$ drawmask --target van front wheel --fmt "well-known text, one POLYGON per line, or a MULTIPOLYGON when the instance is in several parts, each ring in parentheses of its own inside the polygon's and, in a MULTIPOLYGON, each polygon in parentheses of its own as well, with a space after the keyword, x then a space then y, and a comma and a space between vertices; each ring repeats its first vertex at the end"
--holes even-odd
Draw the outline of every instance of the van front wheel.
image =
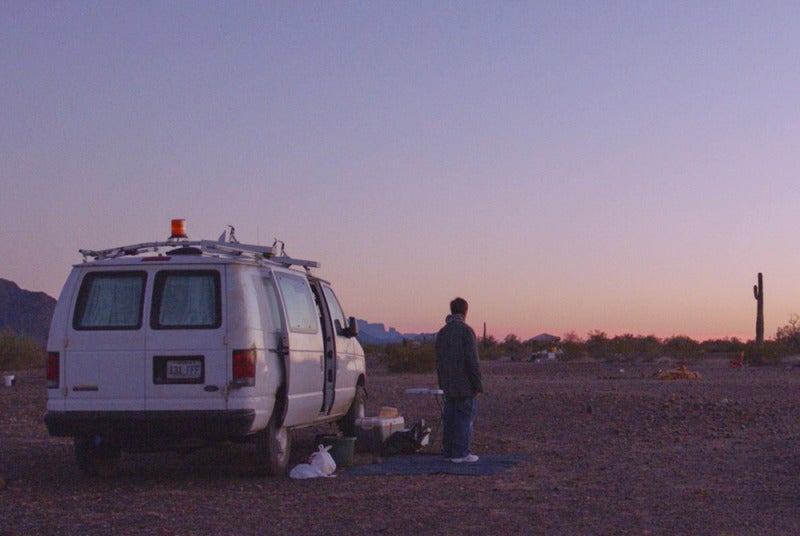
POLYGON ((291 439, 289 429, 276 425, 276 416, 273 414, 266 428, 260 431, 256 435, 255 445, 256 453, 256 462, 259 472, 263 473, 269 476, 283 476, 287 474, 288 470, 291 447, 291 439))
POLYGON ((77 464, 80 471, 84 476, 97 476, 105 478, 115 475, 118 469, 121 455, 121 451, 119 447, 107 441, 103 438, 99 436, 91 436, 87 437, 75 437, 74 444, 77 464))
POLYGON ((356 420, 366 417, 366 391, 363 385, 357 385, 356 388, 355 396, 347 414, 336 422, 340 431, 346 436, 356 436, 356 420))

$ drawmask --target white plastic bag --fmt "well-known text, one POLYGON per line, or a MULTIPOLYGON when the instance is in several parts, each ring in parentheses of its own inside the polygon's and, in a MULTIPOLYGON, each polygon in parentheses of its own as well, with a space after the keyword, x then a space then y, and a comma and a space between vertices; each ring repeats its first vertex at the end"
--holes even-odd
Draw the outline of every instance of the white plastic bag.
POLYGON ((300 479, 317 478, 325 476, 321 473, 319 469, 306 463, 296 465, 290 472, 289 477, 293 479, 300 479))
POLYGON ((332 475, 336 470, 336 465, 335 461, 329 452, 331 446, 326 447, 320 444, 318 447, 318 451, 312 453, 309 459, 309 464, 319 470, 322 474, 324 476, 332 475))

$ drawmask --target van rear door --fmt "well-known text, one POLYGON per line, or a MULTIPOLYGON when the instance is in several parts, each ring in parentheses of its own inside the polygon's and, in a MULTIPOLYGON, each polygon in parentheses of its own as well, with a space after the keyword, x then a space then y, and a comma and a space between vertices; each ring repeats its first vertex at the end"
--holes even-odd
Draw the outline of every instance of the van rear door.
POLYGON ((227 353, 225 321, 224 264, 212 269, 188 266, 174 266, 156 271, 153 280, 152 302, 146 328, 147 340, 145 375, 146 410, 213 410, 226 409, 225 393, 227 388, 229 362, 227 353))
POLYGON ((69 411, 94 410, 101 406, 108 411, 144 409, 145 357, 145 335, 142 326, 146 300, 147 272, 143 270, 119 269, 98 270, 88 270, 83 273, 67 331, 66 342, 62 351, 66 394, 64 409, 69 411))

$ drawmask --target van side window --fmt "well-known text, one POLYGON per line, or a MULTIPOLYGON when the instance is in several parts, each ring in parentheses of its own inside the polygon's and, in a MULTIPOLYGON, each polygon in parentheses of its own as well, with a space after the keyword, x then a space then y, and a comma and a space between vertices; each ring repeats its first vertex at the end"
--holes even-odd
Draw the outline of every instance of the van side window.
POLYGON ((316 333, 318 329, 318 313, 307 281, 302 277, 284 273, 275 273, 281 293, 284 299, 289 327, 290 331, 305 333, 316 333))
POLYGON ((323 290, 328 307, 338 335, 342 335, 342 330, 348 325, 343 311, 332 289, 328 285, 323 285, 323 290))
POLYGON ((142 312, 146 271, 104 271, 102 272, 90 272, 84 277, 79 292, 72 327, 77 330, 133 330, 140 329, 142 324, 142 312))
POLYGON ((217 329, 221 324, 220 276, 218 271, 210 270, 177 270, 173 271, 163 270, 156 274, 151 315, 151 328, 156 329, 217 329))
POLYGON ((265 276, 261 278, 264 291, 265 305, 272 325, 276 330, 280 330, 282 325, 281 320, 280 304, 274 282, 272 278, 268 276, 265 276))

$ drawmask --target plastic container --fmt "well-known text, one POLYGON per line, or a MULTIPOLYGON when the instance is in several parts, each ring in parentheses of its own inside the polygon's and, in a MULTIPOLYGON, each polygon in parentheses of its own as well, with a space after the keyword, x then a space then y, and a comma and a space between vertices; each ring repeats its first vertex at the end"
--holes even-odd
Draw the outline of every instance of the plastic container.
POLYGON ((322 439, 322 445, 331 447, 330 453, 336 463, 337 468, 344 467, 348 467, 352 465, 356 441, 356 437, 342 436, 324 436, 322 439))
POLYGON ((393 433, 397 431, 401 431, 405 429, 405 422, 402 416, 390 418, 383 418, 376 416, 356 419, 356 449, 360 452, 375 452, 379 451, 384 441, 393 433))

